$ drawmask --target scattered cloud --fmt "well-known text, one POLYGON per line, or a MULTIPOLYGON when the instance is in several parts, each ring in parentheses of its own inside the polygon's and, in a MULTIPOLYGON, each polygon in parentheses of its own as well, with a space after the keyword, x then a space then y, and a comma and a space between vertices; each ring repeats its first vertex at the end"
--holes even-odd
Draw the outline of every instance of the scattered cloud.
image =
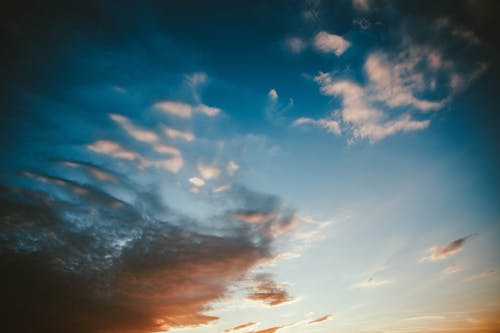
POLYGON ((276 218, 277 215, 273 212, 269 213, 265 213, 257 211, 254 211, 250 212, 242 212, 233 214, 232 217, 241 221, 252 224, 257 223, 257 224, 262 223, 266 223, 276 218))
POLYGON ((162 102, 158 102, 154 104, 154 108, 166 113, 179 117, 184 118, 189 118, 192 116, 193 110, 192 106, 186 103, 173 101, 164 101, 162 102))
POLYGON ((251 281, 256 284, 252 287, 250 292, 248 296, 248 299, 262 302, 270 306, 275 306, 290 302, 294 300, 283 287, 283 286, 279 284, 272 280, 269 274, 259 274, 251 281))
POLYGON ((276 90, 275 89, 271 89, 268 93, 269 98, 272 100, 277 100, 278 98, 278 94, 276 90))
POLYGON ((193 177, 189 179, 189 182, 194 185, 198 187, 201 187, 205 185, 205 181, 204 180, 197 177, 193 177))
POLYGON ((476 235, 474 234, 461 238, 457 239, 451 242, 446 245, 437 245, 430 248, 426 251, 428 255, 422 258, 421 261, 436 261, 445 259, 453 255, 462 251, 466 242, 476 235))
POLYGON ((457 265, 453 265, 446 268, 441 272, 442 275, 447 276, 455 274, 460 272, 464 269, 462 267, 457 265))
POLYGON ((315 324, 327 321, 334 317, 334 315, 332 314, 329 314, 325 315, 315 319, 309 321, 308 324, 315 324))
POLYGON ((285 40, 285 45, 286 49, 290 51, 291 53, 298 54, 304 51, 307 46, 307 44, 302 38, 296 37, 292 37, 285 40))
POLYGON ((231 184, 227 184, 219 186, 214 189, 213 190, 214 193, 217 193, 225 191, 230 189, 231 188, 231 184))
POLYGON ((183 131, 168 127, 165 127, 164 131, 167 136, 173 139, 175 139, 179 138, 189 142, 194 140, 195 136, 192 132, 188 131, 183 131))
POLYGON ((256 323, 254 322, 250 322, 243 324, 224 330, 225 333, 231 332, 239 330, 250 327, 256 325, 256 323))
POLYGON ((158 153, 174 155, 175 156, 180 156, 181 154, 180 150, 172 146, 165 144, 161 143, 163 144, 157 144, 153 146, 154 150, 158 152, 158 153))
POLYGON ((485 271, 476 275, 471 276, 464 281, 470 281, 481 280, 489 277, 496 273, 495 272, 494 270, 487 270, 489 271, 485 271))
POLYGON ((262 330, 249 332, 247 333, 274 333, 284 327, 278 326, 275 327, 267 328, 262 330))
POLYGON ((87 162, 83 162, 74 160, 61 160, 57 162, 70 167, 83 169, 88 174, 97 180, 101 181, 114 183, 118 183, 118 178, 110 171, 104 169, 96 165, 87 162))
POLYGON ((153 105, 154 108, 168 114, 182 118, 192 118, 193 113, 197 112, 205 115, 211 117, 218 115, 221 111, 221 109, 203 104, 195 106, 182 102, 174 101, 165 101, 161 102, 158 102, 153 105))
POLYGON ((366 288, 375 287, 391 283, 393 281, 383 279, 381 280, 376 279, 372 277, 371 277, 368 279, 358 284, 358 287, 366 288))
POLYGON ((212 164, 213 165, 206 164, 199 162, 197 166, 197 169, 201 176, 201 177, 205 179, 205 180, 218 179, 220 175, 220 170, 217 166, 212 164))
POLYGON ((227 173, 231 176, 235 174, 239 169, 240 168, 238 164, 237 163, 233 161, 229 161, 226 167, 227 173))
POLYGON ((126 117, 116 114, 109 114, 110 118, 115 122, 119 124, 126 132, 138 141, 147 142, 151 143, 159 140, 158 136, 155 132, 147 130, 141 129, 135 125, 126 117))
POLYGON ((371 8, 370 7, 371 0, 352 0, 352 4, 355 9, 362 11, 367 11, 371 8))
POLYGON ((342 36, 331 34, 325 31, 319 31, 314 38, 313 42, 315 49, 321 52, 326 53, 334 53, 338 56, 342 55, 349 47, 351 45, 349 41, 345 40, 342 36))
POLYGON ((334 120, 328 119, 322 118, 324 119, 314 119, 306 117, 302 117, 297 119, 296 119, 293 124, 295 126, 299 126, 308 124, 322 128, 326 129, 327 131, 328 132, 336 135, 340 135, 341 133, 341 128, 339 122, 334 120))
POLYGON ((115 158, 122 159, 131 160, 140 159, 141 155, 131 150, 124 149, 119 143, 113 141, 105 140, 100 140, 88 145, 87 144, 87 149, 94 152, 110 156, 115 158))

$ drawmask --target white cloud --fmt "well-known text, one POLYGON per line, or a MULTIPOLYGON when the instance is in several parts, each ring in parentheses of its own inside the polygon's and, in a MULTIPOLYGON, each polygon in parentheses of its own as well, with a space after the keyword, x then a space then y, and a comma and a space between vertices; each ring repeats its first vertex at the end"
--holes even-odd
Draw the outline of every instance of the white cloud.
POLYGON ((142 163, 143 166, 148 167, 150 166, 167 170, 173 173, 178 173, 182 168, 184 164, 183 158, 179 155, 178 155, 169 159, 153 161, 147 160, 143 160, 142 163))
POLYGON ((154 104, 154 108, 155 108, 166 113, 179 117, 184 118, 189 118, 192 116, 193 110, 192 106, 186 103, 181 102, 169 101, 164 101, 162 102, 158 102, 154 104))
POLYGON ((215 188, 212 192, 217 193, 225 191, 230 189, 231 188, 231 184, 224 184, 226 185, 222 185, 215 188))
POLYGON ((127 133, 139 141, 146 142, 150 143, 158 140, 158 136, 155 132, 142 129, 136 126, 127 118, 123 116, 116 114, 109 114, 110 118, 115 122, 119 124, 127 133))
POLYGON ((204 104, 201 104, 195 108, 196 111, 204 114, 207 116, 212 117, 218 115, 221 111, 221 109, 214 107, 208 106, 204 104))
POLYGON ((87 149, 94 152, 107 155, 116 158, 129 160, 140 159, 141 155, 133 151, 125 149, 118 143, 112 141, 104 140, 99 140, 92 144, 87 145, 87 149))
POLYGON ((197 177, 193 177, 189 179, 189 182, 195 186, 200 187, 201 187, 205 185, 205 181, 202 179, 197 177))
POLYGON ((239 166, 236 162, 232 161, 229 161, 227 165, 226 169, 229 175, 231 176, 238 171, 240 167, 239 166))
POLYGON ((320 119, 316 120, 311 118, 303 117, 296 119, 293 124, 294 126, 298 126, 302 125, 309 124, 323 128, 327 130, 327 132, 337 135, 341 135, 341 130, 339 122, 329 119, 320 119))
POLYGON ((298 37, 292 37, 285 40, 285 47, 291 52, 297 54, 302 52, 307 46, 306 42, 302 39, 298 37))
POLYGON ((334 53, 338 56, 342 55, 347 49, 350 45, 350 42, 346 40, 342 37, 338 35, 332 34, 325 31, 320 31, 314 38, 314 47, 319 51, 325 53, 334 53))
POLYGON ((188 131, 182 131, 168 127, 167 126, 164 130, 166 135, 170 138, 175 139, 179 138, 188 141, 192 141, 195 139, 195 135, 192 132, 188 131))
POLYGON ((165 144, 157 144, 152 147, 157 151, 157 152, 166 154, 177 155, 181 155, 181 154, 180 150, 172 146, 165 144))
POLYGON ((278 94, 276 90, 275 89, 271 89, 268 93, 269 98, 274 101, 278 99, 278 94))
POLYGON ((217 166, 213 165, 207 165, 202 163, 198 163, 197 168, 198 171, 202 177, 203 178, 207 180, 212 179, 216 179, 218 178, 220 174, 220 170, 217 166))

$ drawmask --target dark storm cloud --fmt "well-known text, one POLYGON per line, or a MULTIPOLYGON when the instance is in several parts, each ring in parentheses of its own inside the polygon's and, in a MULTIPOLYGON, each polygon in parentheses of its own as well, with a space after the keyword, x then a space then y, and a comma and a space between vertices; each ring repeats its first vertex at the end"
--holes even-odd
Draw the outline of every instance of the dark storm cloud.
MULTIPOLYGON (((271 244, 266 230, 251 230, 244 224, 215 235, 199 231, 204 229, 189 218, 164 207, 163 219, 155 218, 155 212, 144 208, 157 210, 161 204, 152 194, 143 197, 147 204, 126 204, 122 207, 109 208, 102 199, 102 192, 62 178, 32 174, 44 181, 71 188, 79 186, 88 191, 89 199, 79 193, 72 193, 86 201, 76 204, 64 197, 22 188, 2 187, 0 236, 2 243, 0 255, 1 265, 5 268, 1 284, 8 287, 2 303, 3 328, 9 331, 25 331, 34 326, 41 332, 148 332, 158 329, 205 324, 218 318, 204 314, 210 302, 224 297, 228 286, 240 280, 256 265, 271 258, 271 244)), ((272 305, 278 304, 290 297, 267 277, 264 282, 261 278, 255 296, 272 305)), ((252 197, 257 198, 258 193, 251 193, 252 197)), ((275 205, 276 213, 281 206, 275 205)))

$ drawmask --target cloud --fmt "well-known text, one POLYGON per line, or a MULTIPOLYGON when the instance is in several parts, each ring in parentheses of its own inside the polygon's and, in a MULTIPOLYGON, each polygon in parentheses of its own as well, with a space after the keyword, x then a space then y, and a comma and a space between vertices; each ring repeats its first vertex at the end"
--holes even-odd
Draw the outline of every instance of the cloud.
POLYGON ((123 116, 116 114, 110 114, 110 118, 117 123, 130 135, 139 141, 152 143, 151 142, 158 141, 158 135, 154 132, 142 129, 141 129, 136 126, 127 118, 123 116))
POLYGON ((278 98, 278 94, 276 90, 275 89, 271 89, 268 93, 269 98, 272 100, 277 100, 278 98))
POLYGON ((469 281, 481 280, 489 277, 493 275, 496 272, 493 270, 487 270, 489 271, 485 271, 476 275, 471 276, 464 281, 470 282, 469 281))
POLYGON ((220 169, 215 165, 210 165, 199 162, 197 166, 197 169, 201 176, 206 180, 216 179, 219 178, 220 174, 220 169))
POLYGON ((175 139, 179 138, 189 142, 194 140, 195 136, 192 132, 188 131, 183 131, 168 127, 165 127, 164 131, 167 136, 171 138, 175 139))
POLYGON ((290 302, 294 300, 282 286, 272 280, 269 274, 259 274, 251 281, 257 285, 252 287, 250 292, 248 296, 247 295, 248 299, 262 302, 270 306, 275 306, 290 302))
POLYGON ((298 54, 305 50, 306 46, 307 48, 307 43, 302 39, 298 37, 292 37, 285 40, 285 45, 286 49, 295 54, 298 54))
POLYGON ((225 191, 231 189, 231 184, 227 184, 219 186, 214 189, 213 188, 213 193, 217 193, 225 191))
POLYGON ((210 117, 213 117, 217 115, 221 112, 221 109, 203 104, 201 104, 194 106, 183 102, 173 101, 164 101, 162 102, 158 102, 153 105, 153 109, 154 108, 168 114, 182 118, 191 118, 194 112, 203 114, 210 117))
POLYGON ((165 101, 161 102, 158 102, 153 105, 154 108, 166 113, 182 118, 189 118, 192 116, 193 110, 192 106, 186 103, 173 101, 165 101))
POLYGON ((94 152, 110 156, 116 158, 121 159, 132 160, 141 159, 141 155, 133 151, 125 149, 118 143, 113 141, 105 140, 100 140, 88 145, 87 144, 87 149, 94 152))
POLYGON ((293 124, 295 126, 299 126, 307 124, 310 124, 327 130, 327 132, 337 135, 341 135, 341 128, 339 122, 329 119, 317 119, 317 120, 310 118, 306 117, 303 117, 296 119, 293 124))
POLYGON ((334 53, 338 56, 342 55, 350 46, 350 42, 346 40, 342 37, 334 34, 331 34, 325 31, 319 31, 314 38, 313 44, 316 50, 325 53, 334 53))
POLYGON ((253 322, 250 322, 243 324, 224 330, 225 333, 231 332, 243 329, 243 328, 247 328, 255 325, 257 324, 253 322))
MULTIPOLYGON (((47 188, 42 192, 0 185, 0 215, 3 222, 0 226, 1 245, 0 250, 0 263, 6 270, 2 275, 2 282, 10 286, 2 296, 7 307, 1 307, 5 317, 3 327, 10 331, 26 331, 36 326, 39 332, 60 332, 93 333, 111 331, 143 333, 181 327, 202 325, 215 321, 217 317, 205 314, 211 303, 226 297, 230 286, 240 281, 257 265, 272 258, 269 230, 273 223, 255 229, 244 223, 233 223, 221 217, 218 229, 208 232, 202 221, 198 221, 177 212, 163 203, 154 191, 141 192, 141 186, 132 187, 132 199, 117 207, 109 204, 110 200, 117 200, 102 190, 59 177, 31 173, 33 178, 68 190, 79 201, 74 203, 47 188), (85 189, 85 193, 73 193, 72 188, 77 187, 85 189), (29 317, 29 323, 21 319, 29 317)), ((272 196, 256 193, 240 187, 231 192, 232 201, 245 210, 261 207, 265 210, 281 207, 280 201, 272 196)), ((270 305, 278 305, 290 299, 287 293, 267 276, 260 276, 250 297, 270 305)))
POLYGON ((233 214, 232 217, 241 221, 252 224, 257 223, 257 224, 270 222, 271 221, 276 218, 277 215, 274 212, 266 213, 258 211, 251 211, 249 212, 242 212, 233 214))
POLYGON ((231 176, 235 174, 239 169, 240 168, 238 164, 237 163, 233 161, 229 161, 226 167, 227 173, 231 176))
POLYGON ((460 272, 464 269, 463 268, 457 265, 453 265, 446 268, 441 272, 441 274, 447 276, 455 274, 460 272))
POLYGON ((204 180, 197 177, 193 177, 189 179, 189 182, 194 185, 198 187, 204 186, 205 185, 205 181, 204 180))
POLYGON ((465 244, 470 239, 476 235, 474 234, 461 238, 457 239, 451 242, 446 245, 437 245, 430 248, 426 251, 428 255, 422 258, 421 261, 436 261, 445 259, 453 255, 462 251, 465 244))
POLYGON ((275 327, 267 328, 262 330, 249 332, 247 333, 274 333, 284 327, 278 326, 275 327))
POLYGON ((163 154, 168 154, 176 156, 180 156, 181 154, 180 150, 172 146, 165 144, 155 144, 153 147, 155 151, 156 151, 163 154))
POLYGON ((371 8, 370 7, 371 0, 352 0, 352 4, 355 9, 363 11, 367 11, 371 8))
POLYGON ((375 287, 391 283, 391 281, 387 280, 378 280, 372 277, 358 284, 358 287, 366 288, 375 287))
POLYGON ((331 314, 328 314, 326 315, 325 315, 315 319, 309 321, 308 324, 315 324, 329 320, 335 315, 331 314))
POLYGON ((101 181, 114 183, 118 183, 118 177, 111 172, 91 163, 78 161, 74 160, 59 160, 58 162, 70 167, 76 168, 80 168, 84 169, 86 173, 93 177, 95 179, 101 181))

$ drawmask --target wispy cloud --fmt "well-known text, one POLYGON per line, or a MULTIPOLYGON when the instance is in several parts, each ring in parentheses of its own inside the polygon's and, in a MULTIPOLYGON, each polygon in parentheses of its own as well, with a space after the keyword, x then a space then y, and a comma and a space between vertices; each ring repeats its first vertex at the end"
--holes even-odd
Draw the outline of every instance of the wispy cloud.
POLYGON ((363 281, 357 285, 358 287, 367 288, 376 287, 388 284, 393 282, 391 280, 381 279, 376 279, 372 277, 371 277, 364 281, 363 281))
POLYGON ((194 113, 200 113, 210 117, 213 117, 217 115, 221 112, 221 109, 203 104, 201 104, 194 106, 183 102, 173 101, 161 101, 163 102, 158 102, 153 105, 154 108, 163 112, 177 117, 184 118, 191 118, 194 113))
POLYGON ((244 324, 243 324, 224 330, 225 333, 232 332, 246 328, 256 325, 256 323, 254 322, 249 322, 244 324))
POLYGON ((285 45, 286 49, 290 51, 291 53, 298 54, 305 50, 307 46, 307 43, 302 38, 296 37, 291 37, 285 40, 285 45))
POLYGON ((445 259, 453 255, 462 251, 466 242, 477 234, 473 234, 462 238, 457 239, 445 245, 437 245, 430 248, 426 251, 428 255, 422 258, 421 261, 436 261, 445 259))
POLYGON ((481 280, 489 277, 496 273, 495 272, 494 270, 488 270, 475 275, 469 277, 464 280, 467 281, 472 281, 481 280))
POLYGON ((155 132, 139 128, 131 122, 128 118, 121 115, 115 114, 110 114, 110 118, 117 123, 130 135, 139 141, 147 142, 151 143, 159 140, 158 136, 155 132))
POLYGON ((165 127, 164 131, 167 136, 173 139, 175 139, 179 138, 189 142, 194 140, 195 136, 192 132, 188 131, 183 131, 168 127, 165 127))
POLYGON ((327 321, 334 317, 334 315, 332 314, 328 314, 323 316, 322 316, 318 318, 313 319, 308 322, 308 324, 316 324, 327 321))

